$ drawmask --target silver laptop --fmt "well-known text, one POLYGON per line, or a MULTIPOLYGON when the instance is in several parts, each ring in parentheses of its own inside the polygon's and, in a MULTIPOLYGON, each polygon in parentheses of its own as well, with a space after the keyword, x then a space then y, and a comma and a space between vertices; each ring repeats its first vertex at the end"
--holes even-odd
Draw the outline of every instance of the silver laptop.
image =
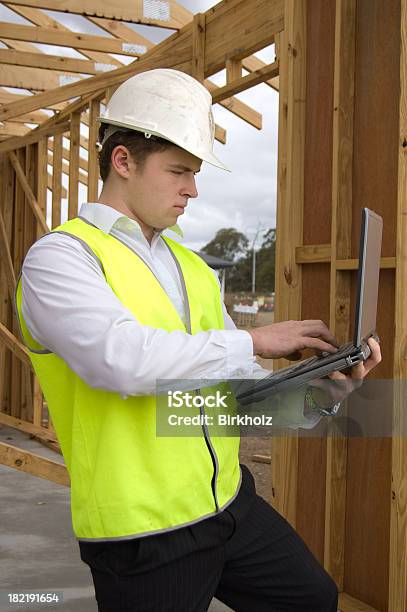
POLYGON ((241 405, 263 400, 272 394, 301 386, 314 380, 321 378, 334 371, 343 370, 367 359, 371 352, 367 342, 368 338, 372 336, 379 340, 376 331, 376 320, 383 222, 381 217, 365 207, 362 212, 362 223, 360 240, 357 297, 355 312, 354 336, 353 341, 342 345, 335 354, 323 352, 320 356, 312 357, 280 370, 256 382, 252 381, 249 388, 237 395, 237 399, 241 405))

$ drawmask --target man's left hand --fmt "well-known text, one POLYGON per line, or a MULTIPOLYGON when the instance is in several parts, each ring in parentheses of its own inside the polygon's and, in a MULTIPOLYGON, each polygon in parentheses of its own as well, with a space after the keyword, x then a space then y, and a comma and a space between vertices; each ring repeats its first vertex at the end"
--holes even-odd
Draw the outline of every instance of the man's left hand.
POLYGON ((316 402, 322 406, 328 404, 330 398, 333 403, 341 402, 351 393, 362 385, 364 379, 370 371, 380 363, 382 359, 380 345, 373 337, 368 339, 368 344, 371 350, 371 354, 366 361, 361 361, 350 369, 349 373, 345 373, 340 371, 334 371, 327 378, 314 381, 309 385, 314 388, 313 395, 316 402))

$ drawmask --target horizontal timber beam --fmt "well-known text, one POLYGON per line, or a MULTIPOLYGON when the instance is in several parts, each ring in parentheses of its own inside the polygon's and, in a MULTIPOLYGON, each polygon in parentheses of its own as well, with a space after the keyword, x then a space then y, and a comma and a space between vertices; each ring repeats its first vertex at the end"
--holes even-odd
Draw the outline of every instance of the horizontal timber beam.
MULTIPOLYGON (((242 67, 250 73, 255 71, 261 68, 266 66, 266 63, 254 56, 246 58, 242 60, 242 67)), ((277 76, 263 82, 278 92, 279 90, 279 77, 277 76)))
POLYGON ((0 411, 0 424, 8 426, 28 434, 32 434, 39 438, 53 442, 57 442, 57 438, 55 432, 46 428, 18 418, 6 414, 0 411))
POLYGON ((226 98, 239 93, 247 89, 257 85, 274 76, 277 76, 279 72, 279 64, 277 60, 271 64, 267 65, 262 68, 247 75, 239 78, 232 82, 214 91, 212 95, 213 103, 217 103, 226 98))
POLYGON ((103 17, 115 20, 142 24, 177 30, 181 28, 189 21, 188 14, 182 7, 172 0, 161 0, 156 9, 153 4, 149 9, 149 3, 144 3, 143 0, 134 0, 131 3, 126 0, 117 0, 103 3, 98 0, 69 0, 69 3, 62 0, 12 0, 7 3, 13 5, 29 6, 39 9, 45 9, 82 15, 97 16, 103 17))
MULTIPOLYGON (((331 244, 322 244, 320 245, 308 245, 296 247, 296 264, 331 263, 331 244)), ((350 259, 337 259, 335 262, 335 266, 337 270, 357 270, 359 265, 359 260, 355 258, 350 259)), ((391 269, 396 267, 396 257, 382 257, 380 261, 380 269, 391 269)))
POLYGON ((140 54, 134 51, 134 45, 129 45, 124 41, 106 37, 79 33, 68 31, 56 31, 55 29, 36 26, 29 26, 4 22, 0 22, 0 39, 11 40, 24 41, 32 43, 40 43, 66 47, 79 48, 86 50, 100 51, 106 53, 112 53, 134 57, 139 57, 140 54))
POLYGON ((0 322, 0 342, 4 343, 13 353, 17 358, 21 360, 24 364, 29 366, 32 369, 31 361, 30 360, 28 351, 24 345, 9 331, 7 327, 0 322))
POLYGON ((70 486, 70 482, 67 470, 65 465, 39 455, 5 443, 0 442, 0 464, 28 473, 41 478, 46 479, 65 486, 70 486))
POLYGON ((90 74, 94 75, 109 71, 118 68, 112 63, 100 63, 82 59, 74 59, 55 55, 31 53, 7 49, 0 49, 0 64, 9 64, 15 66, 21 66, 45 69, 49 70, 83 74, 90 74))
MULTIPOLYGON (((23 89, 42 91, 50 90, 61 87, 67 83, 77 82, 87 78, 75 73, 66 73, 52 71, 40 68, 33 68, 21 66, 17 69, 14 65, 0 63, 0 83, 4 86, 23 89)), ((25 99, 33 100, 35 96, 27 96, 25 99)))

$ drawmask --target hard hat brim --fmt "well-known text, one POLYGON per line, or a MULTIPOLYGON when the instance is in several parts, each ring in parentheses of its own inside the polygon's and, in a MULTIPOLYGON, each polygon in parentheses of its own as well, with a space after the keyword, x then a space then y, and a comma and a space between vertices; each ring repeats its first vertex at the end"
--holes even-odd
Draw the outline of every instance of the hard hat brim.
POLYGON ((97 121, 111 125, 128 129, 128 130, 137 131, 143 133, 148 133, 168 141, 183 149, 202 160, 214 166, 226 171, 231 172, 231 170, 210 151, 201 152, 201 153, 191 150, 181 143, 167 137, 156 131, 150 130, 146 130, 146 128, 138 128, 133 125, 123 122, 111 119, 107 119, 103 117, 98 117, 97 121))

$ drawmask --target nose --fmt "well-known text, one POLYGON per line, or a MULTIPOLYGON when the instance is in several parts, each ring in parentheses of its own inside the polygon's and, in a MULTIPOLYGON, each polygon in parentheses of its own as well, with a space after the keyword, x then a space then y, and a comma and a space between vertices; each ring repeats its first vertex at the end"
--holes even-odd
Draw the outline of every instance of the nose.
POLYGON ((185 178, 185 183, 183 186, 181 190, 181 194, 189 198, 196 198, 198 195, 197 189, 196 187, 195 176, 193 173, 189 174, 186 173, 185 178))

